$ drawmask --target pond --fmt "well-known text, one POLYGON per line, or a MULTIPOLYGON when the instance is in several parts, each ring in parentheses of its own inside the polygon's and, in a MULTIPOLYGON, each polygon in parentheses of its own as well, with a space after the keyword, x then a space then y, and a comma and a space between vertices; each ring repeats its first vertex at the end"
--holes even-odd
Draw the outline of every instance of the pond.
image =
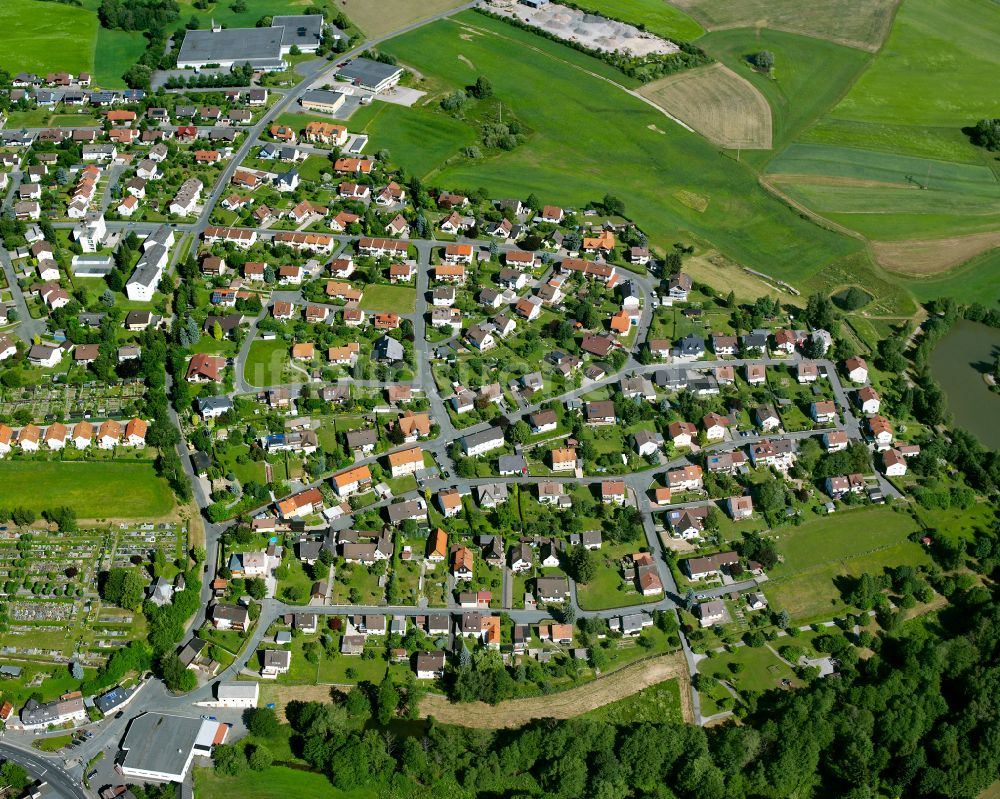
POLYGON ((1000 350, 1000 329, 960 319, 938 343, 930 357, 931 374, 941 385, 946 395, 949 409, 954 417, 955 425, 970 430, 987 448, 1000 449, 1000 394, 992 392, 982 376, 991 371, 995 356, 1000 350))

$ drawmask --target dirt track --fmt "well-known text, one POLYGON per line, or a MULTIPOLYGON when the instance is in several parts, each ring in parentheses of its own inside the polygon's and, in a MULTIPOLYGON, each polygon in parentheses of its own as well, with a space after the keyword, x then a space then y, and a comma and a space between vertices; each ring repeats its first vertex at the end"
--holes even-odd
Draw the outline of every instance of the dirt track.
POLYGON ((691 721, 693 716, 687 669, 682 653, 675 653, 654 658, 631 665, 579 687, 548 696, 510 700, 493 706, 481 702, 462 704, 456 704, 439 695, 429 695, 421 702, 421 716, 431 716, 443 723, 486 729, 517 727, 537 718, 570 718, 632 695, 647 687, 671 678, 680 678, 682 715, 686 721, 691 721))

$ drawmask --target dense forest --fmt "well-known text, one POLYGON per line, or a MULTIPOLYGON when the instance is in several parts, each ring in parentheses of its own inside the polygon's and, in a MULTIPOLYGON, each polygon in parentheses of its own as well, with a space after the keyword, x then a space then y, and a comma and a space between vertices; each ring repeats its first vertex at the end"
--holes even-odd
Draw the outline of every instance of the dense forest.
MULTIPOLYGON (((839 651, 839 673, 798 690, 749 695, 740 713, 742 723, 709 728, 675 724, 611 725, 603 722, 542 720, 518 730, 491 732, 429 724, 421 735, 400 735, 364 724, 370 715, 389 718, 379 711, 387 701, 373 685, 368 700, 358 688, 339 705, 293 702, 287 709, 295 751, 339 788, 393 797, 552 797, 722 799, 749 797, 973 797, 1000 776, 1000 596, 988 576, 967 573, 944 584, 950 603, 938 613, 902 623, 887 624, 882 636, 859 638, 839 651)), ((242 746, 221 746, 216 758, 219 772, 232 774, 270 764, 265 748, 252 737, 242 746)), ((995 576, 1000 549, 995 529, 974 543, 980 569, 995 576)), ((393 695, 391 710, 401 699, 393 695)))

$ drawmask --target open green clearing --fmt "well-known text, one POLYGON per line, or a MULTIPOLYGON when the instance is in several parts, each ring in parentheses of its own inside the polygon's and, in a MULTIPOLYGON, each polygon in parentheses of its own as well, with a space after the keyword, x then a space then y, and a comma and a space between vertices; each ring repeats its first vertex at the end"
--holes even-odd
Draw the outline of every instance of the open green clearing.
POLYGON ((471 12, 464 12, 452 20, 437 22, 388 42, 383 48, 439 83, 457 90, 483 73, 492 81, 496 94, 511 106, 531 134, 515 151, 446 166, 434 177, 437 184, 458 188, 483 186, 494 196, 525 196, 533 190, 550 203, 578 206, 601 197, 613 186, 627 202, 629 215, 652 236, 653 243, 665 248, 680 238, 712 243, 741 262, 795 283, 805 281, 832 260, 857 250, 861 243, 814 226, 761 189, 752 171, 608 82, 587 76, 577 64, 597 72, 602 63, 564 47, 471 12), (708 199, 703 212, 682 203, 674 194, 687 190, 708 199), (574 136, 566 138, 567 125, 572 125, 574 136), (544 84, 536 79, 539 74, 547 75, 544 84))
POLYGON ((38 512, 50 508, 64 505, 72 507, 80 518, 152 518, 166 516, 174 507, 173 496, 165 481, 156 475, 151 462, 83 461, 71 462, 16 460, 0 463, 0 483, 5 497, 16 498, 18 504, 38 512))
POLYGON ((827 0, 815 3, 804 3, 799 0, 741 0, 737 2, 723 2, 719 0, 674 0, 673 4, 688 12, 708 29, 743 27, 764 27, 794 32, 874 51, 884 39, 892 23, 892 12, 898 0, 827 0))
POLYGON ((376 103, 360 108, 350 117, 350 130, 367 133, 379 148, 389 150, 393 161, 411 173, 427 178, 442 164, 459 154, 461 149, 475 143, 475 131, 471 126, 450 117, 421 108, 408 108, 388 103, 376 103))
POLYGON ((400 314, 413 313, 415 308, 416 294, 415 289, 405 286, 396 286, 384 284, 373 284, 365 288, 364 295, 359 305, 364 310, 390 311, 400 314))
MULTIPOLYGON (((772 109, 772 134, 774 151, 778 151, 818 117, 835 104, 871 59, 870 55, 856 49, 801 35, 766 29, 740 28, 713 32, 699 40, 698 45, 756 87, 765 96, 772 109), (748 65, 747 56, 765 49, 773 52, 775 64, 770 77, 748 65)), ((748 152, 741 156, 753 163, 764 163, 773 156, 773 152, 748 152)))
POLYGON ((677 679, 670 679, 648 687, 629 697, 613 702, 581 715, 580 719, 603 721, 618 725, 638 723, 681 723, 683 719, 681 708, 680 687, 677 679))
POLYGON ((146 49, 147 41, 141 32, 110 30, 99 26, 94 61, 94 81, 102 87, 121 88, 125 86, 122 76, 129 68, 135 64, 146 49))
POLYGON ((98 28, 97 16, 87 10, 67 5, 39 0, 4 0, 0 5, 0 67, 12 73, 27 71, 43 74, 55 71, 65 71, 76 74, 93 70, 95 44, 98 28))
POLYGON ((317 797, 324 799, 366 799, 367 795, 361 791, 344 792, 333 787, 325 776, 311 771, 276 765, 262 772, 248 772, 238 777, 221 776, 209 768, 197 768, 193 771, 196 795, 205 799, 229 799, 237 796, 243 799, 286 799, 290 796, 317 797))
POLYGON ((675 41, 690 41, 698 38, 706 32, 692 17, 660 0, 574 0, 574 4, 583 10, 600 14, 637 25, 642 25, 650 32, 675 41))
POLYGON ((698 668, 700 673, 709 675, 727 681, 740 691, 755 691, 760 692, 779 687, 782 679, 794 680, 793 670, 769 649, 765 647, 757 648, 744 646, 738 648, 733 652, 718 653, 700 662, 698 668), (742 665, 742 671, 735 673, 728 667, 736 662, 742 665))
POLYGON ((932 0, 905 0, 900 7, 888 41, 871 66, 829 116, 840 119, 921 126, 964 126, 996 113, 995 77, 1000 73, 1000 15, 992 0, 953 0, 945 4, 932 0))
POLYGON ((806 621, 829 617, 845 608, 840 589, 835 583, 837 577, 848 574, 856 576, 866 571, 880 574, 884 566, 929 563, 929 557, 919 545, 908 540, 908 536, 918 529, 916 523, 909 514, 886 507, 873 507, 850 511, 841 511, 831 516, 814 519, 778 535, 777 544, 785 560, 772 571, 764 589, 774 609, 786 609, 795 621, 806 621))
POLYGON ((258 340, 252 341, 244 368, 244 379, 252 385, 259 386, 275 385, 282 382, 282 375, 285 367, 289 362, 289 345, 281 339, 277 339, 269 341, 258 340))

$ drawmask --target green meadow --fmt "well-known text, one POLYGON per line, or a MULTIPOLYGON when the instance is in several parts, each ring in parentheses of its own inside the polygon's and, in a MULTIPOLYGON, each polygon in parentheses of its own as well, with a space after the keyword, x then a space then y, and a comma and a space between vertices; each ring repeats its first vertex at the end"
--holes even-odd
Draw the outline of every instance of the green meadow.
POLYGON ((586 11, 604 15, 637 25, 641 25, 650 32, 675 41, 692 41, 703 35, 705 31, 697 21, 678 9, 666 4, 663 0, 574 0, 574 4, 586 11))
POLYGON ((763 164, 837 102, 871 60, 871 55, 859 50, 812 37, 768 29, 737 28, 715 31, 699 40, 698 45, 756 87, 764 95, 772 109, 774 151, 747 151, 742 157, 756 164, 763 164), (749 66, 747 57, 764 49, 773 52, 775 64, 770 77, 749 66))
POLYGON ((166 482, 156 474, 151 461, 131 462, 109 461, 80 462, 38 461, 24 459, 0 463, 0 483, 5 497, 16 498, 18 504, 38 512, 57 506, 71 506, 80 518, 124 518, 135 519, 163 517, 174 508, 173 496, 166 482))
POLYGON ((1000 281, 996 278, 1000 271, 1000 249, 995 249, 977 257, 939 277, 923 279, 898 279, 899 283, 921 301, 943 296, 950 296, 962 303, 978 302, 988 304, 1000 302, 1000 281))
POLYGON ((388 149, 394 162, 411 173, 426 178, 444 162, 459 155, 462 148, 476 143, 475 131, 472 127, 458 120, 425 108, 408 108, 387 103, 376 103, 359 109, 351 116, 350 131, 367 133, 379 149, 388 149))
MULTIPOLYGON (((443 165, 434 177, 436 184, 461 188, 485 187, 494 196, 525 196, 533 191, 550 203, 579 206, 612 192, 625 199, 629 216, 650 233, 653 243, 665 248, 682 239, 712 244, 737 261, 794 283, 806 281, 831 261, 860 249, 860 243, 813 225, 761 189, 752 170, 599 76, 604 64, 567 48, 468 11, 449 21, 439 21, 386 43, 382 48, 447 90, 468 85, 481 73, 492 81, 496 95, 510 105, 530 133, 517 149, 474 160, 460 159, 443 165), (690 191, 708 201, 700 210, 680 201, 690 191)), ((389 149, 419 148, 426 143, 410 139, 389 149)), ((383 144, 373 138, 373 149, 383 144)))
POLYGON ((888 40, 872 65, 830 114, 832 118, 875 123, 906 124, 922 127, 969 125, 983 116, 996 116, 996 82, 1000 74, 1000 16, 996 3, 989 0, 951 0, 945 4, 938 0, 903 0, 888 40))
POLYGON ((887 43, 829 112, 766 166, 769 174, 791 198, 832 220, 875 240, 897 240, 945 237, 995 229, 1000 222, 1000 185, 992 158, 971 145, 961 130, 983 116, 996 116, 996 83, 1000 75, 1000 14, 990 0, 964 0, 943 4, 930 0, 905 0, 899 8, 887 43), (780 175, 796 175, 791 181, 780 175))
POLYGON ((0 5, 0 67, 12 73, 23 71, 43 74, 55 71, 66 71, 75 74, 93 71, 95 45, 98 29, 98 18, 88 10, 58 3, 35 0, 3 0, 0 5))

